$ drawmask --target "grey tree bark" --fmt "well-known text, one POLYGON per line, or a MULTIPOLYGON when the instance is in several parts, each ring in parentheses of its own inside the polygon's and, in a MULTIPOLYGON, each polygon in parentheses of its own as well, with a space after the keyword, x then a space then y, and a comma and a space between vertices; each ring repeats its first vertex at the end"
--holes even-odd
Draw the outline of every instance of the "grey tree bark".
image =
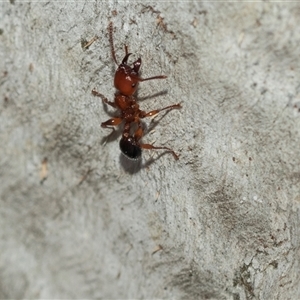
POLYGON ((69 298, 152 299, 156 298, 191 299, 300 299, 299 271, 300 245, 300 158, 299 154, 300 126, 300 67, 299 56, 300 34, 300 3, 256 3, 172 2, 149 3, 114 1, 50 2, 11 2, 0 3, 0 181, 0 298, 69 298), (111 20, 116 28, 114 35, 118 62, 124 57, 124 43, 128 44, 133 59, 141 56, 143 77, 167 74, 168 79, 141 83, 138 94, 141 108, 147 111, 180 102, 183 107, 147 121, 148 131, 142 141, 172 147, 180 156, 179 162, 163 151, 144 151, 142 162, 127 161, 120 153, 118 145, 121 129, 106 139, 108 132, 100 127, 100 123, 110 118, 112 110, 90 94, 93 87, 113 101, 113 77, 116 67, 111 57, 107 28, 111 20), (88 48, 83 46, 95 36, 99 37, 88 48))

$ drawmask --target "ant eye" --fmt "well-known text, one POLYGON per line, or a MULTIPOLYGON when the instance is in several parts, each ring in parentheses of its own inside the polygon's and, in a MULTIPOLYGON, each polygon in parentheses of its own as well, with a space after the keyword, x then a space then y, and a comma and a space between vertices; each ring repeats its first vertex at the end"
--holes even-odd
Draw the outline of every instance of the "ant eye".
POLYGON ((132 87, 133 88, 137 85, 135 83, 131 85, 132 87))

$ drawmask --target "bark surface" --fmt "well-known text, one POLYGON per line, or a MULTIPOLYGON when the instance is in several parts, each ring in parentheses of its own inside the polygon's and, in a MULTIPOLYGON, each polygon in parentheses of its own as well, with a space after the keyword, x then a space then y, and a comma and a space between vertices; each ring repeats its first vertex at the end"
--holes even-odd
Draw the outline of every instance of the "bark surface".
POLYGON ((155 4, 129 1, 31 2, 12 1, 0 4, 0 234, 0 298, 73 298, 148 299, 161 298, 186 299, 300 299, 299 275, 300 249, 300 158, 299 151, 300 131, 300 64, 299 55, 300 33, 300 3, 273 3, 164 2, 155 4), (123 60, 125 43, 133 54, 131 60, 142 58, 142 76, 168 75, 167 79, 141 83, 138 92, 140 108, 148 111, 181 102, 184 108, 159 115, 144 122, 148 130, 142 142, 171 147, 181 156, 177 162, 169 152, 144 150, 141 162, 128 161, 120 153, 118 145, 122 126, 108 138, 109 131, 99 126, 113 115, 112 109, 103 105, 100 98, 91 96, 94 87, 112 102, 114 96, 113 77, 116 67, 111 56, 107 27, 110 21, 115 25, 114 37, 117 61, 123 60), (95 36, 99 37, 88 48, 83 46, 95 36))

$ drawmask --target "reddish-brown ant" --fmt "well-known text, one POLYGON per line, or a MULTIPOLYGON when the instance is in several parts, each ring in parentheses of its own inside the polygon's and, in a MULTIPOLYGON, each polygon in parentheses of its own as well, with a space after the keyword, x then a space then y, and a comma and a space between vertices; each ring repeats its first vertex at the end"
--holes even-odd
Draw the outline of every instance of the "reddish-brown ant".
MULTIPOLYGON (((154 110, 147 112, 140 110, 135 96, 134 95, 138 87, 139 82, 155 79, 164 79, 168 76, 161 75, 148 78, 141 78, 139 75, 139 70, 141 66, 141 58, 139 58, 133 63, 133 67, 130 67, 127 63, 129 57, 132 53, 128 53, 128 48, 125 44, 125 55, 115 74, 114 81, 115 88, 118 90, 115 94, 114 102, 110 101, 104 96, 94 89, 92 90, 92 94, 101 98, 103 102, 111 106, 120 110, 119 116, 112 118, 101 124, 102 128, 112 128, 124 121, 125 123, 120 144, 121 152, 130 159, 137 159, 141 157, 142 149, 165 149, 172 153, 175 159, 179 158, 177 154, 170 148, 161 146, 157 147, 150 144, 144 144, 140 142, 144 132, 142 127, 141 120, 146 117, 151 117, 164 110, 169 110, 182 107, 180 104, 171 105, 161 109, 154 110), (130 133, 133 129, 130 127, 135 124, 136 128, 134 134, 130 133)), ((113 25, 111 21, 108 28, 109 32, 109 38, 113 60, 118 65, 115 53, 113 38, 113 25)))

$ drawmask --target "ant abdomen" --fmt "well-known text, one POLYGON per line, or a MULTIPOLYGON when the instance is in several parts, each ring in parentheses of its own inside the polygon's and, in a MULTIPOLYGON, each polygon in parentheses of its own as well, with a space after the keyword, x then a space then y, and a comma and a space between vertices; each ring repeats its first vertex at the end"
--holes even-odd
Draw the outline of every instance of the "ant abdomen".
POLYGON ((141 157, 141 153, 142 151, 140 147, 136 142, 134 138, 135 137, 127 137, 129 138, 122 137, 119 144, 121 151, 126 157, 130 159, 135 160, 139 159, 141 157))

